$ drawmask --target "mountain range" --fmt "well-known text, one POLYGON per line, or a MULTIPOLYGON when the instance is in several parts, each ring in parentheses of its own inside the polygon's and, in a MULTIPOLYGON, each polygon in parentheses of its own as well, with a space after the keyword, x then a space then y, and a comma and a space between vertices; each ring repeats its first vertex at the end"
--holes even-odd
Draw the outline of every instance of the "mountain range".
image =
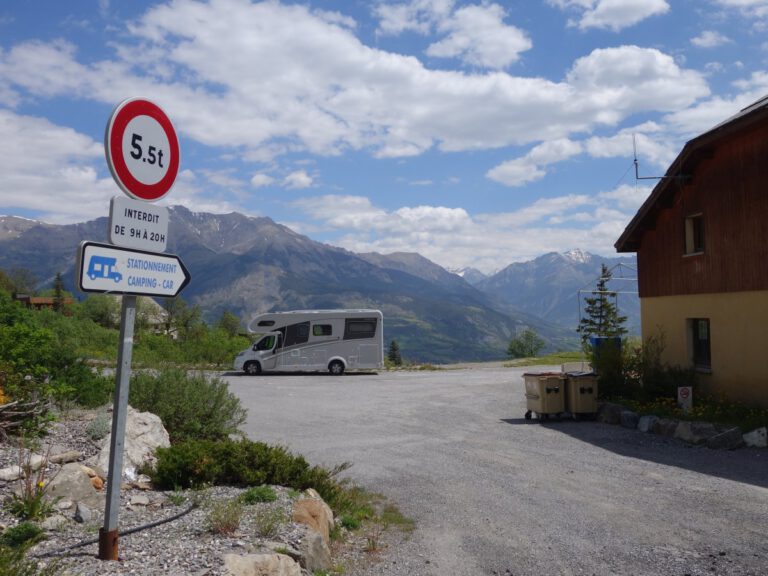
MULTIPOLYGON (((578 323, 578 289, 594 287, 603 261, 610 266, 634 264, 631 258, 603 258, 576 251, 564 254, 550 253, 530 262, 515 263, 488 277, 477 270, 456 274, 415 253, 355 253, 314 241, 266 217, 249 217, 238 213, 222 214, 195 213, 177 205, 171 208, 167 252, 179 255, 193 278, 181 296, 190 303, 199 306, 208 321, 216 320, 225 310, 238 315, 245 326, 253 314, 273 310, 340 308, 379 308, 385 315, 385 341, 396 339, 405 358, 425 362, 477 361, 503 358, 510 339, 527 327, 535 330, 547 343, 547 349, 569 349, 577 344, 575 328, 578 323)), ((76 293, 76 251, 82 240, 107 242, 107 217, 73 225, 52 225, 6 215, 0 218, 0 270, 30 269, 43 287, 51 284, 58 271, 64 276, 66 288, 76 293)), ((632 328, 637 307, 622 304, 622 313, 629 315, 632 328)))

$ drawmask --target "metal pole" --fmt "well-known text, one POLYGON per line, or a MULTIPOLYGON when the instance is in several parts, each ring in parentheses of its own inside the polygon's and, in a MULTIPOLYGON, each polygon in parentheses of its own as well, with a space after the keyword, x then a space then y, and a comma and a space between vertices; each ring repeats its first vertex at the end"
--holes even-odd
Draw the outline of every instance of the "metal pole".
POLYGON ((132 295, 123 295, 122 300, 120 335, 120 342, 118 353, 112 424, 107 490, 104 525, 99 531, 99 560, 118 560, 118 515, 120 503, 120 490, 122 471, 125 431, 127 414, 136 305, 137 296, 132 295))

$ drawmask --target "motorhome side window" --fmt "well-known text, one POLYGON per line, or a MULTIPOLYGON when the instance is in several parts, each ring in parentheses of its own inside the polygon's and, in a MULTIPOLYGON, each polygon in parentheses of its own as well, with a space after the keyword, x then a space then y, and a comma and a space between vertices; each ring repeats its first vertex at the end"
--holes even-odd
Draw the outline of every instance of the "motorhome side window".
POLYGON ((302 344, 307 342, 309 338, 310 326, 310 321, 294 324, 287 326, 284 346, 286 347, 298 344, 302 344))
POLYGON ((371 338, 375 337, 377 320, 376 318, 361 318, 357 319, 346 319, 345 324, 345 328, 344 339, 360 339, 371 338))
POLYGON ((274 320, 263 320, 258 322, 258 326, 261 327, 269 327, 274 326, 275 322, 274 320))
POLYGON ((275 336, 270 335, 264 338, 259 341, 253 349, 261 351, 267 350, 271 350, 274 346, 275 336))
POLYGON ((313 336, 332 336, 332 325, 328 324, 314 324, 312 330, 313 336))

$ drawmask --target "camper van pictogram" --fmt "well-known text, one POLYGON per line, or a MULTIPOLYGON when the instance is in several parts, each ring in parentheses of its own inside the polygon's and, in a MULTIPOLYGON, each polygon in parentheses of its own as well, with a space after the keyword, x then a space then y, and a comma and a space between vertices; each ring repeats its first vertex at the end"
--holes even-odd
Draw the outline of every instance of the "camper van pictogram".
POLYGON ((118 259, 102 256, 95 255, 90 258, 87 274, 92 281, 99 278, 113 279, 116 283, 121 282, 122 276, 115 268, 118 259))

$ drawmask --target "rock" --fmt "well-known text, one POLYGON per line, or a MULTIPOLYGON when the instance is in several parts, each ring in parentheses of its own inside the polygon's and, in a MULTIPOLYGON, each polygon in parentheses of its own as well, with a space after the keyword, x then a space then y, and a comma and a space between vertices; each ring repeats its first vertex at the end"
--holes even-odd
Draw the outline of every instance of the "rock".
POLYGON ((637 428, 642 432, 647 433, 651 433, 654 425, 659 419, 656 415, 645 415, 640 417, 637 428))
POLYGON ((333 514, 329 506, 319 497, 303 498, 294 503, 292 516, 294 521, 309 527, 322 536, 327 546, 330 545, 330 532, 334 526, 333 514))
POLYGON ((53 531, 57 531, 63 529, 69 521, 66 517, 60 514, 55 514, 42 521, 40 525, 44 530, 53 531))
POLYGON ((282 542, 276 542, 268 541, 261 544, 262 547, 272 553, 272 552, 287 555, 294 559, 295 561, 300 562, 301 556, 301 552, 289 544, 282 542))
POLYGON ((62 464, 79 461, 83 456, 82 452, 77 451, 73 450, 59 453, 50 456, 49 461, 53 463, 62 464))
MULTIPOLYGON (((153 463, 155 451, 158 447, 170 447, 169 437, 159 417, 148 412, 140 412, 129 406, 126 417, 126 428, 124 441, 123 462, 123 475, 127 468, 137 469, 147 462, 153 463)), ((101 470, 109 470, 109 452, 111 437, 111 433, 100 441, 101 451, 98 456, 88 461, 101 470)))
POLYGON ((74 516, 74 520, 79 523, 88 523, 92 518, 92 513, 89 507, 82 503, 78 503, 74 516))
POLYGON ((301 566, 311 573, 328 570, 332 567, 331 556, 330 549, 323 537, 317 532, 311 528, 305 526, 303 536, 298 547, 301 557, 300 561, 301 566))
POLYGON ((59 501, 55 504, 55 508, 60 511, 68 510, 73 507, 73 502, 68 499, 64 499, 59 501))
POLYGON ((674 436, 676 430, 678 425, 678 421, 673 419, 666 419, 662 418, 657 420, 652 424, 651 429, 653 433, 658 435, 670 437, 674 436))
POLYGON ((716 449, 729 450, 738 448, 744 444, 743 437, 740 429, 737 426, 709 438, 706 442, 707 448, 716 449))
POLYGON ((712 423, 704 422, 680 421, 677 426, 674 435, 675 438, 694 444, 700 444, 704 443, 710 438, 718 434, 717 430, 712 423))
POLYGON ((621 426, 627 428, 632 429, 636 429, 638 425, 639 419, 639 415, 632 411, 626 410, 622 410, 620 414, 620 420, 621 426))
POLYGON ((224 554, 225 573, 229 576, 302 576, 301 567, 291 558, 281 554, 249 554, 245 555, 229 554, 224 554))
POLYGON ((597 420, 604 423, 616 425, 621 423, 621 412, 625 409, 622 405, 608 402, 604 402, 599 406, 597 420))
POLYGON ((130 501, 130 505, 141 506, 147 506, 151 503, 149 499, 145 494, 140 494, 132 497, 130 501))
POLYGON ((743 440, 747 446, 752 447, 764 448, 768 447, 768 428, 762 427, 743 435, 743 440))
MULTIPOLYGON (((7 482, 17 480, 24 477, 24 470, 18 465, 13 465, 0 470, 0 479, 7 482)), ((32 454, 29 459, 29 465, 32 471, 35 471, 39 469, 45 459, 44 457, 36 454, 32 454)), ((25 461, 25 468, 27 464, 25 461)))
POLYGON ((97 476, 94 476, 89 478, 91 484, 95 490, 100 491, 104 488, 104 482, 101 478, 97 476))
POLYGON ((84 503, 94 508, 103 508, 105 501, 104 493, 95 490, 88 475, 84 473, 80 465, 76 463, 70 463, 64 465, 56 476, 52 479, 47 488, 47 494, 51 497, 58 497, 63 499, 75 501, 79 503, 84 503))

